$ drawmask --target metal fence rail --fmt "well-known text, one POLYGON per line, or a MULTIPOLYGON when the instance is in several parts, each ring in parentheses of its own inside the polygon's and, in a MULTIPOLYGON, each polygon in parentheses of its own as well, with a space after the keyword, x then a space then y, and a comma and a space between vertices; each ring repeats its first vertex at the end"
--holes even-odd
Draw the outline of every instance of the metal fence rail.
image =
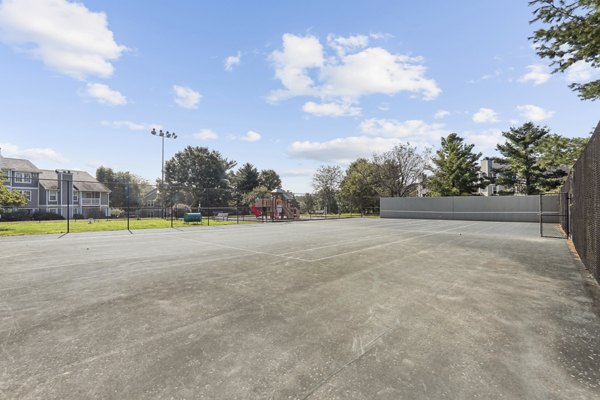
POLYGON ((598 281, 600 281, 600 122, 592 137, 574 166, 561 190, 566 195, 561 197, 561 209, 568 210, 565 217, 561 217, 560 224, 563 231, 569 235, 582 261, 598 281))

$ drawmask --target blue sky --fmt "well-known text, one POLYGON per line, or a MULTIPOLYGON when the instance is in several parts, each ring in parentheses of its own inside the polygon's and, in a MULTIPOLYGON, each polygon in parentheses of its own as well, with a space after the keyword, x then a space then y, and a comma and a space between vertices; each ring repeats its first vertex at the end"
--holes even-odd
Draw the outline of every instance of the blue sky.
POLYGON ((311 191, 312 174, 320 164, 347 165, 350 160, 391 148, 394 144, 407 141, 419 146, 438 146, 440 136, 456 131, 485 155, 492 155, 503 130, 530 120, 568 137, 588 135, 600 117, 598 102, 582 102, 568 87, 569 82, 582 82, 598 77, 599 71, 581 64, 564 74, 550 75, 546 60, 538 59, 528 39, 535 27, 528 24, 533 14, 526 1, 321 1, 210 1, 121 1, 7 0, 0 2, 0 145, 4 156, 31 159, 38 167, 82 169, 93 173, 99 165, 130 171, 152 181, 161 176, 161 141, 148 133, 153 126, 178 133, 178 139, 165 141, 166 159, 185 146, 205 146, 219 151, 227 158, 280 172, 285 189, 297 192, 311 191))

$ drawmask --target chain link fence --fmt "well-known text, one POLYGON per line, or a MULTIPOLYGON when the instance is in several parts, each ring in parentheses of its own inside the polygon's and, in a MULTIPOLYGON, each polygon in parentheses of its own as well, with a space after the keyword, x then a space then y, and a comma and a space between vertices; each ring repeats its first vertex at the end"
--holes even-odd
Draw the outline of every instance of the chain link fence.
POLYGON ((131 230, 149 228, 181 227, 190 224, 210 225, 214 224, 283 222, 379 216, 379 198, 343 199, 339 197, 324 198, 308 193, 295 193, 278 190, 258 194, 239 192, 229 188, 194 188, 172 185, 152 185, 134 182, 111 182, 101 183, 89 174, 78 171, 43 171, 43 173, 9 176, 5 183, 10 190, 22 192, 28 203, 17 207, 5 207, 0 210, 0 234, 61 233, 104 230, 131 230), (185 214, 200 214, 194 218, 185 218, 185 214))
POLYGON ((574 246, 582 261, 598 281, 600 281, 600 122, 586 147, 572 169, 562 189, 561 202, 561 214, 560 225, 565 234, 572 239, 574 246))

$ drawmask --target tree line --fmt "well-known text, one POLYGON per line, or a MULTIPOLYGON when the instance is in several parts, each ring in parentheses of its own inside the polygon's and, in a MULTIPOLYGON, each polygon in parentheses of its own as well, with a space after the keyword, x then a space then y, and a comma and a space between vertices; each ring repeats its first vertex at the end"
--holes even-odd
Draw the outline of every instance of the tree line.
POLYGON ((568 138, 551 132, 548 128, 528 122, 518 127, 513 127, 502 133, 505 142, 497 145, 496 149, 501 156, 491 158, 495 165, 491 174, 481 171, 479 162, 483 154, 474 152, 474 144, 469 144, 455 132, 441 138, 440 148, 434 154, 428 149, 421 151, 409 144, 398 144, 390 151, 373 155, 371 159, 360 158, 351 163, 345 171, 340 166, 320 166, 313 177, 313 192, 301 196, 301 209, 306 210, 324 209, 333 213, 353 211, 367 212, 378 207, 380 197, 431 196, 469 196, 478 194, 478 189, 494 184, 502 188, 497 195, 528 195, 556 191, 562 184, 568 172, 589 140, 588 138, 568 138))
POLYGON ((169 206, 180 203, 189 207, 208 206, 233 206, 250 202, 260 195, 268 193, 282 185, 281 179, 278 173, 271 169, 258 170, 252 163, 246 163, 234 171, 237 162, 224 157, 217 151, 202 147, 188 146, 165 162, 165 178, 163 183, 159 178, 154 185, 148 181, 128 171, 115 171, 111 168, 101 166, 96 171, 96 178, 111 190, 111 206, 120 208, 145 206, 143 199, 151 190, 158 190, 155 196, 156 206, 169 206))

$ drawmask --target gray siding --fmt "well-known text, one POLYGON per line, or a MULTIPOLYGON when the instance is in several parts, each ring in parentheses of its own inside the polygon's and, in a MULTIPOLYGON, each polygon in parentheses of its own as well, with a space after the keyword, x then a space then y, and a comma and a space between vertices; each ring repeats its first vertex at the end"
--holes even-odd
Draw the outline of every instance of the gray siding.
MULTIPOLYGON (((380 214, 382 218, 444 219, 457 220, 503 221, 510 222, 539 222, 539 196, 499 196, 489 197, 485 196, 459 197, 413 198, 380 198, 380 204, 381 210, 380 214)), ((558 196, 554 195, 542 196, 544 213, 559 213, 558 196)), ((551 217, 545 216, 543 222, 558 222, 558 217, 551 217)))

